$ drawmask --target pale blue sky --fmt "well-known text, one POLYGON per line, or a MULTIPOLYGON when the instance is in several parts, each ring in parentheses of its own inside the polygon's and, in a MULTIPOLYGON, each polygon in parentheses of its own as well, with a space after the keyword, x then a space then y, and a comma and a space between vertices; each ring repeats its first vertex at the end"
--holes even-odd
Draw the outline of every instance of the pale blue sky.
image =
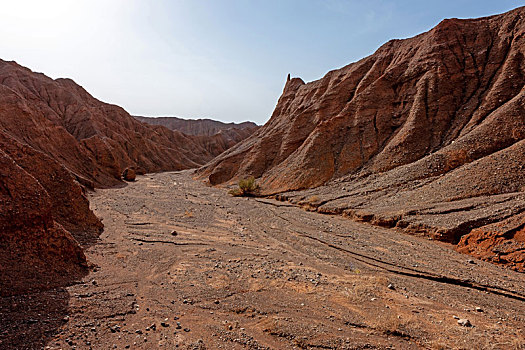
POLYGON ((281 93, 288 72, 309 81, 320 78, 328 71, 348 64, 372 53, 385 42, 394 38, 406 38, 428 30, 445 18, 470 18, 500 13, 523 5, 522 1, 501 0, 407 1, 367 0, 214 0, 149 0, 1 0, 0 27, 0 58, 14 61, 52 77, 70 77, 99 99, 122 106, 131 114, 151 116, 177 116, 189 118, 207 117, 224 121, 251 120, 261 124, 269 118, 281 93))

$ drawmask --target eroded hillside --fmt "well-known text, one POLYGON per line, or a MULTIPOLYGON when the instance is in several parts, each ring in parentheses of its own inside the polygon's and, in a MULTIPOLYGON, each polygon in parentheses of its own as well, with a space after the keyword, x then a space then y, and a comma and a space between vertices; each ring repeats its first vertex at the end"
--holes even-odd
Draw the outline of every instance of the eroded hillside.
POLYGON ((447 19, 430 31, 406 40, 392 40, 381 47, 371 56, 329 73, 321 79, 306 84, 299 78, 288 79, 272 117, 257 134, 224 153, 199 170, 199 174, 212 184, 230 183, 250 175, 259 178, 262 194, 274 194, 325 212, 342 213, 353 218, 457 243, 461 240, 461 250, 523 271, 525 260, 525 243, 522 237, 525 181, 524 139, 525 135, 525 7, 501 15, 469 20, 447 19))

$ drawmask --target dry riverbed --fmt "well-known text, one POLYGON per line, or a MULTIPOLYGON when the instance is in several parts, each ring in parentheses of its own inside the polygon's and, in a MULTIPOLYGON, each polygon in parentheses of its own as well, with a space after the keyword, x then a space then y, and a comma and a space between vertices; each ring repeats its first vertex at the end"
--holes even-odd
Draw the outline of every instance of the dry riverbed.
POLYGON ((265 199, 229 197, 224 189, 210 188, 192 179, 191 171, 144 175, 124 188, 99 190, 90 199, 92 207, 105 224, 105 230, 98 243, 90 247, 86 253, 92 266, 91 273, 81 282, 66 289, 69 298, 64 317, 46 345, 48 349, 311 349, 408 349, 415 348, 502 349, 523 348, 525 339, 525 275, 498 267, 455 252, 448 246, 425 239, 401 234, 396 231, 354 222, 345 218, 309 212, 286 203, 265 199))

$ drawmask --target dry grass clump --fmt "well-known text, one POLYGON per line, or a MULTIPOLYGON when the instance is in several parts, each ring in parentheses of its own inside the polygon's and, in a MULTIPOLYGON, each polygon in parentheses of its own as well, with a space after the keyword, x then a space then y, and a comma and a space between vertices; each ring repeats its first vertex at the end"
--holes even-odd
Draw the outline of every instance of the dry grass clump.
POLYGON ((306 198, 299 202, 299 206, 300 205, 307 210, 315 210, 319 205, 321 201, 319 197, 317 195, 313 195, 307 198, 306 198))
POLYGON ((314 195, 312 196, 307 199, 308 203, 313 204, 317 203, 320 200, 318 196, 316 195, 314 195))
POLYGON ((412 316, 409 317, 397 315, 394 313, 388 313, 382 316, 376 318, 374 322, 371 322, 370 327, 380 331, 387 335, 391 335, 408 339, 423 339, 428 337, 428 333, 424 331, 421 321, 412 316))
POLYGON ((238 188, 230 190, 229 193, 233 196, 254 196, 256 195, 259 188, 258 184, 257 184, 255 179, 252 175, 250 177, 243 179, 240 180, 238 184, 238 188))
MULTIPOLYGON (((355 285, 347 289, 348 295, 354 303, 358 303, 369 302, 373 298, 378 298, 382 296, 385 288, 388 283, 387 277, 381 276, 362 276, 355 285)), ((353 271, 357 274, 361 272, 358 269, 353 271)))

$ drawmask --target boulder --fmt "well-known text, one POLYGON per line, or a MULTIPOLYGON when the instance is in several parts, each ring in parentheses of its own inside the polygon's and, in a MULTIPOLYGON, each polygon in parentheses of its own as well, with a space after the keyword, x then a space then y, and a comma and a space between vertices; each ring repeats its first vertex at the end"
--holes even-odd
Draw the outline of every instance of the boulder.
POLYGON ((126 168, 123 172, 122 174, 122 178, 126 181, 130 182, 135 181, 136 177, 136 173, 134 169, 132 168, 126 168))

